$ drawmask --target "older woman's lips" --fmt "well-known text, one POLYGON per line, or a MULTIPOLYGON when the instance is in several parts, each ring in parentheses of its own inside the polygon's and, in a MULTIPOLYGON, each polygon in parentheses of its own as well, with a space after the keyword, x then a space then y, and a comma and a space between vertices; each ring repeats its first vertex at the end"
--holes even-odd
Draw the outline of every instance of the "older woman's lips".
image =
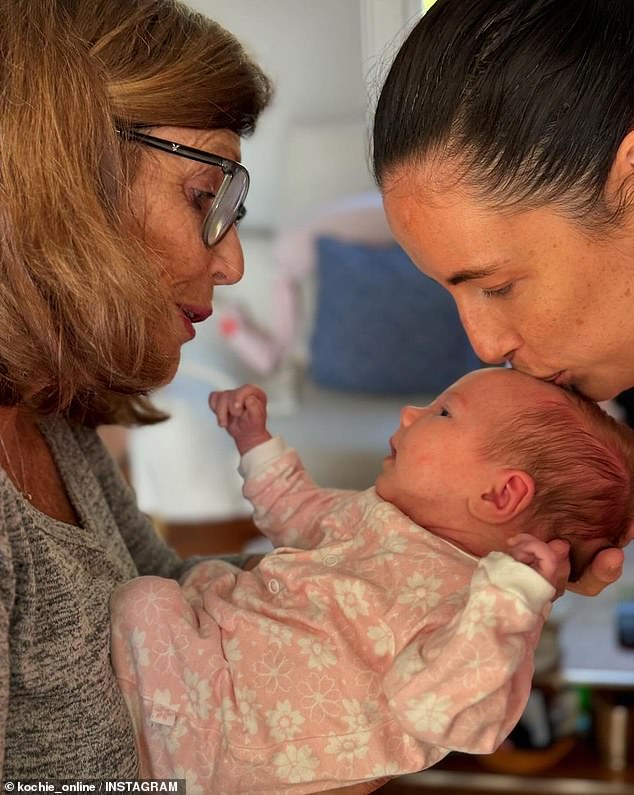
POLYGON ((212 313, 212 309, 210 308, 191 305, 179 305, 179 307, 185 316, 193 323, 201 322, 207 319, 212 313))
POLYGON ((178 305, 186 329, 190 338, 193 339, 196 334, 193 324, 201 322, 207 319, 212 313, 212 309, 208 308, 191 305, 178 305))

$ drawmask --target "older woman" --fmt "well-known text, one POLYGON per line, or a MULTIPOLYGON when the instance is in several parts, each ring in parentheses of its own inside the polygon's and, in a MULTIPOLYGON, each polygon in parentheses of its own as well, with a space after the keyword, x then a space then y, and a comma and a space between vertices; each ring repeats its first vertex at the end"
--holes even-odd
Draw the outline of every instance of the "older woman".
POLYGON ((108 602, 114 586, 143 572, 177 578, 186 565, 159 540, 100 443, 94 429, 100 423, 149 423, 162 418, 143 395, 174 376, 182 344, 195 337, 195 325, 211 315, 214 289, 240 280, 244 268, 235 223, 243 215, 249 175, 240 163, 240 137, 251 132, 271 93, 268 80, 228 32, 173 0, 7 0, 0 11, 0 266, 0 507, 0 779, 75 778, 135 778, 138 768, 131 723, 110 668, 108 602))
MULTIPOLYGON (((487 362, 509 364, 535 376, 582 391, 594 399, 607 399, 634 385, 634 311, 634 91, 629 76, 634 74, 634 4, 605 0, 469 0, 438 0, 409 36, 397 56, 382 91, 374 122, 374 166, 391 229, 419 268, 448 289, 456 301, 464 326, 477 353, 487 362)), ((579 589, 591 595, 619 577, 623 552, 614 547, 599 553, 579 589)))

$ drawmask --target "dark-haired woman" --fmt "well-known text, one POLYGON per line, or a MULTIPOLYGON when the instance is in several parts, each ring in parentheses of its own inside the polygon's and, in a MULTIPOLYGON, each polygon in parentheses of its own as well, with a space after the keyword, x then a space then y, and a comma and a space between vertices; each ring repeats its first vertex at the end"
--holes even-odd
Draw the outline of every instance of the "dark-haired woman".
MULTIPOLYGON (((507 363, 539 378, 579 390, 597 400, 607 399, 634 385, 634 92, 634 3, 619 0, 439 0, 413 30, 395 59, 380 96, 374 123, 374 168, 393 233, 421 270, 447 288, 456 301, 463 324, 478 355, 488 363, 507 363)), ((579 590, 594 594, 619 577, 623 559, 622 549, 612 548, 599 553, 579 590)))

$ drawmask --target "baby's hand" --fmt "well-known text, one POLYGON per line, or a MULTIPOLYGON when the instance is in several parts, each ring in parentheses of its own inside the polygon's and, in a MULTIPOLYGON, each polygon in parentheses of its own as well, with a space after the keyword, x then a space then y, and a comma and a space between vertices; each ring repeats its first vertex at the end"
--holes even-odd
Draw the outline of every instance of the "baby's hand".
POLYGON ((508 539, 509 553, 514 559, 531 567, 555 587, 559 596, 565 588, 570 573, 569 548, 567 543, 559 539, 548 542, 543 541, 527 533, 520 533, 508 539))
POLYGON ((214 392, 210 393, 209 402, 210 408, 216 414, 218 425, 226 429, 234 440, 241 455, 247 452, 254 447, 272 438, 266 427, 266 394, 256 386, 248 384, 242 386, 237 389, 214 392))

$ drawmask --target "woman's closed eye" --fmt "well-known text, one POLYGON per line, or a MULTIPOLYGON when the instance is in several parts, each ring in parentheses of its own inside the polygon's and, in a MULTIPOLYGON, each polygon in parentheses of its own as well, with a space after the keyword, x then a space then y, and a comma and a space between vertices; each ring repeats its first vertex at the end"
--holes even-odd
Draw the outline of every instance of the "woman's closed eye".
POLYGON ((486 298, 504 297, 509 295, 513 288, 513 282, 501 287, 488 289, 486 288, 482 288, 482 295, 486 298))

